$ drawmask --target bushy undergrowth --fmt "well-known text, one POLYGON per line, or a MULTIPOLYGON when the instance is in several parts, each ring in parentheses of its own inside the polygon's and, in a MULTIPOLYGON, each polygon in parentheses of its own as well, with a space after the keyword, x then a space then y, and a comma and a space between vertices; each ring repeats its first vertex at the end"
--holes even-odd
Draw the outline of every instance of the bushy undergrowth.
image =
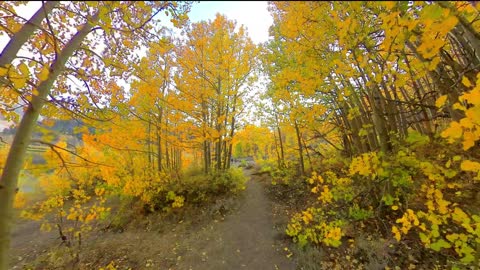
POLYGON ((232 168, 224 172, 216 172, 208 174, 185 174, 180 181, 172 183, 169 189, 179 195, 184 197, 187 203, 203 203, 222 195, 231 194, 235 194, 245 189, 246 178, 243 173, 242 169, 238 168, 232 168))
MULTIPOLYGON (((441 268, 459 268, 472 267, 479 263, 477 250, 480 243, 479 186, 476 173, 471 171, 470 165, 479 155, 474 152, 466 152, 454 147, 439 139, 434 142, 427 137, 411 132, 408 146, 398 147, 395 153, 387 155, 380 152, 365 153, 350 160, 338 158, 325 160, 303 183, 309 191, 297 195, 312 198, 305 208, 293 215, 285 231, 300 247, 317 246, 329 251, 333 254, 355 258, 356 264, 364 266, 373 265, 409 267, 413 265, 434 266, 441 268), (375 249, 363 247, 382 245, 383 254, 380 259, 372 253, 375 249)), ((277 177, 295 178, 288 171, 278 172, 272 171, 274 182, 277 177)), ((294 184, 289 179, 284 185, 301 186, 302 182, 294 184)), ((332 258, 326 257, 322 265, 328 261, 332 262, 332 258)), ((353 261, 344 261, 345 265, 353 261)))
POLYGON ((22 212, 25 218, 38 220, 42 221, 42 230, 58 230, 62 246, 51 250, 46 258, 41 258, 39 263, 47 268, 62 265, 76 265, 80 263, 79 255, 81 251, 82 242, 86 241, 91 232, 97 230, 123 232, 127 227, 129 223, 135 220, 141 223, 145 216, 154 212, 158 212, 164 217, 175 215, 182 216, 183 209, 187 206, 191 208, 215 202, 219 198, 236 194, 245 189, 246 178, 240 168, 233 168, 226 171, 206 174, 196 168, 186 172, 182 175, 176 173, 144 172, 136 181, 129 179, 121 179, 114 183, 102 180, 102 174, 97 171, 79 171, 77 176, 89 176, 77 179, 84 181, 60 181, 62 174, 44 176, 46 180, 41 182, 46 198, 29 207, 25 207, 22 212))

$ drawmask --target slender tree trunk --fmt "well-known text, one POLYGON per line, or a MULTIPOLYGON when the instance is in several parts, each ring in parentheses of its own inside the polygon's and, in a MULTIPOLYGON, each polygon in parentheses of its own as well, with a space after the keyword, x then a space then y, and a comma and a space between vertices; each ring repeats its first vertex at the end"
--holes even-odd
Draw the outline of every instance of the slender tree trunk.
MULTIPOLYGON (((352 142, 355 147, 352 154, 354 154, 366 152, 364 149, 363 145, 362 140, 359 135, 359 132, 361 128, 361 124, 359 127, 357 120, 358 116, 354 116, 350 121, 347 116, 352 108, 348 104, 347 102, 343 102, 342 106, 346 107, 342 110, 343 119, 345 123, 345 126, 349 128, 350 130, 351 135, 352 139, 352 142)), ((337 92, 337 96, 341 94, 340 89, 335 85, 337 84, 333 84, 336 92, 337 92)), ((344 88, 346 88, 346 84, 342 79, 341 83, 344 88)), ((333 77, 329 77, 331 78, 329 79, 333 81, 333 77)), ((353 96, 356 93, 352 93, 353 96)), ((352 99, 351 102, 353 101, 352 99)))
POLYGON ((384 109, 383 109, 387 114, 387 120, 388 128, 389 132, 393 132, 398 135, 399 129, 398 124, 400 124, 400 121, 398 117, 398 112, 397 105, 392 97, 393 93, 390 93, 390 90, 387 85, 385 78, 382 78, 382 80, 380 84, 381 85, 383 89, 383 93, 385 93, 386 100, 382 98, 381 100, 384 101, 382 105, 384 109))
MULTIPOLYGON (((392 148, 390 143, 389 132, 387 125, 386 120, 381 109, 381 101, 383 98, 378 88, 374 84, 374 87, 369 91, 369 96, 370 102, 372 109, 373 122, 379 138, 380 146, 381 150, 385 153, 390 152, 392 148)), ((369 81, 367 75, 359 65, 358 67, 362 77, 365 82, 369 81)))
MULTIPOLYGON (((347 80, 342 76, 344 82, 348 84, 351 90, 351 95, 354 102, 357 107, 358 107, 360 115, 354 118, 353 121, 354 125, 357 125, 358 130, 362 129, 364 124, 372 122, 367 120, 369 120, 369 116, 367 113, 367 109, 365 105, 361 100, 357 92, 349 80, 347 80)), ((361 139, 362 153, 370 151, 377 148, 376 137, 373 131, 373 127, 371 130, 367 131, 366 140, 361 139)), ((358 81, 355 82, 359 85, 361 84, 358 81)))
MULTIPOLYGON (((397 104, 398 120, 399 120, 398 125, 399 132, 400 138, 404 139, 407 135, 407 128, 405 115, 404 108, 405 106, 401 104, 399 104, 398 106, 397 104)), ((392 92, 396 101, 400 101, 401 100, 398 94, 398 91, 400 90, 396 90, 394 85, 393 84, 389 86, 392 90, 392 92)))
POLYGON ((204 141, 203 143, 204 163, 204 173, 207 174, 208 174, 209 168, 209 164, 208 160, 209 160, 208 152, 208 148, 207 141, 204 141))
POLYGON ((46 1, 43 5, 22 27, 19 31, 14 34, 3 50, 0 56, 0 67, 4 67, 5 65, 10 64, 17 55, 18 51, 31 36, 41 23, 47 14, 48 15, 53 9, 53 8, 59 4, 59 1, 46 1))
POLYGON ((21 120, 9 151, 0 182, 0 270, 8 269, 8 250, 10 245, 11 225, 13 212, 12 208, 19 175, 22 168, 26 154, 27 148, 30 142, 32 134, 41 110, 52 87, 59 74, 64 70, 65 64, 88 34, 98 19, 98 13, 92 20, 83 25, 81 29, 76 33, 59 54, 56 60, 51 64, 49 76, 46 80, 41 82, 37 88, 38 94, 33 96, 31 101, 21 120))
POLYGON ((274 143, 275 151, 277 155, 277 165, 280 169, 281 167, 281 159, 277 144, 277 138, 276 138, 277 136, 275 132, 273 132, 274 139, 274 143))
POLYGON ((171 155, 171 168, 172 170, 176 170, 176 165, 177 167, 176 160, 177 162, 176 157, 176 148, 173 146, 172 146, 170 151, 171 155))
POLYGON ((151 139, 151 123, 149 119, 147 129, 147 143, 148 161, 148 167, 154 166, 154 163, 152 161, 152 154, 151 139))
MULTIPOLYGON (((421 84, 416 80, 415 80, 412 68, 411 69, 410 63, 407 56, 404 53, 405 58, 405 62, 409 71, 409 75, 412 81, 413 87, 414 90, 418 100, 420 101, 422 97, 421 93, 420 95, 421 89, 421 84)), ((432 129, 429 120, 425 125, 426 132, 429 134, 429 137, 431 133, 432 135, 432 129)), ((422 107, 421 109, 423 117, 426 119, 429 119, 428 113, 427 113, 426 109, 422 107)))
POLYGON ((235 116, 236 110, 236 104, 238 96, 235 93, 233 100, 232 110, 231 115, 230 135, 230 139, 231 139, 229 143, 227 158, 227 164, 226 168, 229 169, 231 165, 230 162, 232 157, 233 145, 231 140, 233 139, 235 132, 235 128, 236 120, 235 116))
POLYGON ((457 31, 466 38, 470 44, 472 49, 475 53, 477 60, 480 60, 480 33, 476 31, 472 25, 463 15, 459 14, 459 11, 451 4, 447 2, 440 1, 434 2, 442 7, 450 10, 459 20, 459 24, 455 27, 457 31))
MULTIPOLYGON (((472 63, 474 68, 471 72, 467 72, 466 75, 469 73, 475 74, 479 71, 480 67, 480 59, 479 55, 480 53, 470 46, 469 45, 463 34, 459 28, 455 27, 450 34, 451 43, 455 45, 455 49, 451 48, 456 52, 458 58, 462 60, 462 65, 465 67, 470 66, 472 63), (461 50, 466 51, 467 57, 461 57, 457 53, 461 50)), ((475 81, 475 78, 469 78, 473 81, 475 81)))
POLYGON ((163 109, 161 108, 159 108, 158 122, 157 125, 157 152, 158 156, 157 160, 158 164, 157 163, 158 168, 158 172, 159 170, 161 172, 163 170, 162 165, 162 142, 161 138, 162 134, 162 127, 161 129, 163 114, 163 109))
POLYGON ((279 138, 280 154, 280 167, 283 168, 285 167, 284 148, 283 146, 282 133, 280 127, 280 126, 277 113, 275 111, 275 117, 277 129, 278 134, 279 138))
POLYGON ((207 145, 206 143, 207 149, 207 162, 208 164, 207 163, 208 172, 211 172, 212 170, 212 143, 211 141, 207 141, 207 145))
MULTIPOLYGON (((370 99, 367 97, 367 99, 363 98, 360 99, 361 102, 360 102, 363 106, 360 108, 364 108, 362 116, 362 123, 364 124, 368 123, 374 125, 373 112, 372 114, 373 108, 372 103, 370 99), (368 105, 366 101, 366 100, 368 100, 368 105)), ((376 129, 373 126, 368 132, 368 139, 370 147, 369 151, 375 150, 379 148, 379 141, 376 129)), ((362 84, 359 79, 355 79, 355 81, 358 85, 362 85, 362 86, 364 90, 363 92, 364 96, 365 96, 369 96, 367 87, 366 86, 366 81, 362 84)), ((365 80, 363 77, 360 79, 365 80)))
POLYGON ((310 154, 306 143, 304 138, 302 136, 302 142, 304 146, 306 155, 307 155, 308 164, 310 165, 310 173, 311 171, 313 167, 313 166, 310 154))
POLYGON ((166 118, 165 125, 165 133, 164 131, 165 137, 164 141, 165 151, 165 157, 166 169, 169 170, 170 168, 170 164, 169 147, 167 138, 168 134, 168 121, 166 118))
MULTIPOLYGON (((448 100, 448 104, 447 108, 453 120, 458 121, 465 116, 462 111, 458 110, 452 108, 453 104, 458 101, 458 94, 454 91, 456 90, 449 87, 455 84, 447 75, 442 77, 441 78, 442 72, 438 66, 437 66, 436 70, 427 72, 432 79, 434 83, 438 88, 440 93, 447 96, 448 100)), ((426 62, 426 60, 417 50, 415 46, 412 42, 408 41, 407 40, 406 45, 422 62, 426 62)))
POLYGON ((207 135, 208 119, 208 115, 207 117, 208 112, 206 102, 203 97, 203 95, 201 96, 202 102, 201 101, 202 111, 202 118, 203 122, 202 124, 204 140, 203 143, 203 148, 204 168, 204 173, 208 175, 210 164, 210 155, 208 141, 206 137, 207 135))
POLYGON ((228 124, 228 120, 230 109, 229 96, 230 98, 230 91, 228 91, 227 94, 227 99, 225 113, 225 119, 223 124, 225 128, 225 138, 223 141, 223 168, 224 170, 229 168, 229 164, 230 160, 229 153, 230 155, 229 147, 231 144, 231 139, 230 142, 227 142, 227 138, 232 138, 233 136, 227 137, 230 135, 227 129, 228 124))
POLYGON ((221 133, 222 127, 221 123, 220 118, 222 114, 222 109, 223 105, 220 99, 221 99, 221 91, 222 87, 221 80, 222 79, 218 78, 217 100, 216 117, 215 122, 215 126, 217 133, 218 137, 216 142, 215 143, 215 162, 216 162, 215 166, 217 171, 220 171, 222 168, 221 160, 222 162, 221 156, 222 150, 221 152, 222 142, 222 135, 221 133))
POLYGON ((179 172, 182 168, 182 153, 181 149, 178 149, 177 152, 177 169, 179 172))
POLYGON ((294 120, 294 125, 297 137, 297 141, 299 149, 298 151, 299 155, 300 175, 303 176, 305 175, 305 171, 303 153, 303 145, 301 140, 301 136, 298 124, 296 120, 294 120))

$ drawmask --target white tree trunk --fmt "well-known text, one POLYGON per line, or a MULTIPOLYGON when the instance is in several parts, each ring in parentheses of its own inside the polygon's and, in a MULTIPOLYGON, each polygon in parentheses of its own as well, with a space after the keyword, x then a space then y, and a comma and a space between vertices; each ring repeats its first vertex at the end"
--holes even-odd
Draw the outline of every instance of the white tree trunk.
POLYGON ((30 142, 32 133, 36 124, 40 111, 44 105, 47 97, 57 77, 63 70, 67 61, 71 56, 79 47, 92 28, 94 22, 98 21, 98 14, 93 19, 86 23, 82 27, 72 38, 58 56, 56 60, 50 67, 50 72, 47 80, 41 82, 37 89, 39 96, 34 96, 22 118, 9 151, 3 172, 0 181, 0 270, 6 270, 8 266, 8 252, 10 244, 10 239, 14 197, 18 182, 18 177, 23 166, 27 148, 30 142))

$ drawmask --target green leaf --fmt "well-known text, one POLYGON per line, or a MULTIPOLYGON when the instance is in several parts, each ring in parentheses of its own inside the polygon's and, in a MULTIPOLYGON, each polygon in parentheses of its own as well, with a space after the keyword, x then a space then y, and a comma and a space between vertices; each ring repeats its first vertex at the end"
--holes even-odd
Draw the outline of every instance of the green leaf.
POLYGON ((169 200, 174 200, 176 196, 175 192, 171 191, 170 190, 167 194, 166 199, 169 200))
POLYGON ((450 168, 451 164, 451 160, 449 159, 445 165, 446 168, 450 168))
POLYGON ((428 136, 423 135, 419 132, 415 130, 409 130, 408 135, 406 139, 406 142, 412 144, 420 146, 420 145, 424 145, 430 142, 430 140, 428 136))
POLYGON ((408 10, 409 6, 409 1, 398 1, 397 4, 399 6, 399 10, 403 12, 406 12, 408 10))
POLYGON ((436 4, 429 4, 424 7, 422 12, 424 17, 432 19, 438 19, 442 16, 443 10, 443 8, 436 4))
POLYGON ((430 248, 438 252, 439 251, 443 248, 450 248, 451 246, 451 244, 447 242, 443 239, 441 239, 436 242, 432 243, 430 246, 430 248))
POLYGON ((448 234, 450 235, 446 235, 447 240, 453 243, 458 239, 458 235, 456 234, 448 234))
POLYGON ((307 240, 307 236, 303 234, 299 234, 298 237, 298 242, 301 248, 303 248, 308 242, 307 240))
POLYGON ((359 136, 363 137, 368 135, 368 131, 365 129, 363 128, 362 127, 358 133, 359 136))
POLYGON ((424 233, 420 232, 419 235, 420 239, 422 242, 423 243, 428 243, 429 241, 429 239, 424 233))
POLYGON ((383 196, 382 200, 384 201, 385 205, 389 206, 393 204, 394 202, 394 198, 389 194, 385 195, 387 196, 383 196))
POLYGON ((476 257, 471 254, 468 254, 464 256, 461 260, 461 262, 466 263, 470 263, 474 261, 475 258, 476 257))

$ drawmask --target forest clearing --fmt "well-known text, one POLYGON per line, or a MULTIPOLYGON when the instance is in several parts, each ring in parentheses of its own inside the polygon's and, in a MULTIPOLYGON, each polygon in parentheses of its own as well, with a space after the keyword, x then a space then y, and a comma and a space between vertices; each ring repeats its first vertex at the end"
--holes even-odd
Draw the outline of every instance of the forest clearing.
POLYGON ((480 13, 476 1, 395 1, 315 2, 311 1, 244 3, 162 1, 39 2, 29 1, 5 1, 0 3, 0 168, 0 269, 402 269, 480 269, 480 13), (220 12, 200 16, 202 5, 211 11, 224 5, 248 16, 254 27, 249 28, 220 12), (269 28, 264 41, 257 37, 255 23, 269 28))

